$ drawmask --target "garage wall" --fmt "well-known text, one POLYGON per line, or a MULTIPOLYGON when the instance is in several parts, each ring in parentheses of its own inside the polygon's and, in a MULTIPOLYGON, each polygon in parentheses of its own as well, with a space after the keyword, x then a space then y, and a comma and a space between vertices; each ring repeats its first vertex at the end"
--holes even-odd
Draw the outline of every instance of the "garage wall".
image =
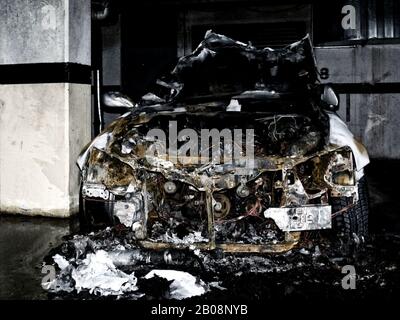
POLYGON ((400 94, 396 93, 380 93, 378 94, 349 94, 348 97, 345 93, 340 95, 341 105, 339 112, 340 116, 346 122, 357 139, 367 146, 368 151, 371 157, 377 158, 400 159, 400 144, 398 130, 400 127, 400 120, 398 108, 400 104, 400 94))
POLYGON ((79 207, 79 171, 76 165, 76 159, 83 146, 91 140, 91 75, 90 71, 91 45, 91 1, 71 0, 54 0, 40 1, 18 0, 3 0, 0 7, 0 212, 61 217, 67 217, 77 212, 79 207))
POLYGON ((72 0, 50 0, 42 1, 20 0, 2 0, 0 7, 0 64, 12 64, 50 62, 72 62, 90 65, 90 20, 86 17, 90 8, 90 1, 72 0))
POLYGON ((400 82, 400 72, 398 72, 400 65, 400 44, 388 44, 384 45, 353 46, 343 47, 338 46, 334 47, 316 47, 315 52, 319 68, 329 68, 329 77, 322 82, 343 83, 367 83, 371 84, 400 82))
POLYGON ((299 32, 301 34, 300 38, 304 36, 312 31, 312 6, 309 4, 278 3, 253 5, 239 3, 234 6, 227 4, 217 6, 207 5, 180 11, 178 23, 178 40, 177 55, 180 56, 188 54, 198 45, 195 33, 196 29, 201 31, 201 41, 207 29, 211 29, 215 32, 223 33, 236 39, 246 43, 250 41, 256 45, 263 46, 268 43, 268 46, 287 44, 298 40, 297 35, 293 38, 293 31, 288 33, 287 27, 293 24, 304 25, 299 32), (273 28, 277 25, 281 25, 281 28, 273 28), (260 33, 255 40, 256 33, 260 33))
POLYGON ((377 158, 400 159, 400 137, 397 132, 400 124, 399 110, 400 100, 400 59, 400 44, 388 44, 384 45, 355 46, 351 47, 321 47, 315 49, 318 66, 320 71, 325 68, 329 76, 321 81, 325 83, 331 83, 347 93, 340 95, 340 113, 358 139, 366 145, 371 157, 377 158))
POLYGON ((69 216, 70 210, 75 211, 78 207, 78 195, 77 191, 79 171, 75 163, 81 147, 90 139, 90 105, 81 103, 85 101, 90 101, 90 91, 86 90, 86 86, 81 84, 54 83, 52 84, 17 84, 0 86, 0 151, 0 205, 1 211, 11 213, 37 214, 49 216, 69 216))

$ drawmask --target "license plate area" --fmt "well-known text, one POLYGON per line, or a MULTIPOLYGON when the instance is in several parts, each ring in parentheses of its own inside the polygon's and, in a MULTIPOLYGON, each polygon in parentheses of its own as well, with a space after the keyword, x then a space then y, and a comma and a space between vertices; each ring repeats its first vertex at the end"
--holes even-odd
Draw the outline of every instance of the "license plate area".
POLYGON ((311 205, 313 206, 308 206, 285 208, 268 208, 264 213, 265 218, 273 219, 279 228, 283 231, 297 231, 318 230, 329 229, 332 227, 331 216, 331 206, 327 205, 311 205))

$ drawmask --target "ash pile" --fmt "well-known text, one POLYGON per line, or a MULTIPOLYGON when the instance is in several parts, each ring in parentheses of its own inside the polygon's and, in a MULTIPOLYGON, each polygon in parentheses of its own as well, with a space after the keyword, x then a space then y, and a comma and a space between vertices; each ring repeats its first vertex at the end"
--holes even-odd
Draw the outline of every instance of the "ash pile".
MULTIPOLYGON (((398 295, 400 280, 398 269, 400 260, 400 237, 389 234, 377 236, 368 241, 355 237, 347 242, 333 242, 327 239, 304 239, 301 245, 283 254, 258 255, 254 254, 228 254, 218 250, 212 251, 201 251, 190 246, 185 250, 170 250, 158 251, 141 248, 132 235, 132 231, 115 226, 101 231, 70 236, 63 244, 49 253, 43 264, 55 266, 56 276, 54 280, 42 284, 50 299, 122 299, 139 300, 190 299, 188 301, 241 299, 245 301, 267 299, 295 298, 308 299, 330 298, 344 300, 398 295), (353 266, 355 271, 356 290, 343 290, 344 266, 353 266)), ((169 235, 182 241, 196 235, 185 235, 180 238, 172 231, 169 235)))

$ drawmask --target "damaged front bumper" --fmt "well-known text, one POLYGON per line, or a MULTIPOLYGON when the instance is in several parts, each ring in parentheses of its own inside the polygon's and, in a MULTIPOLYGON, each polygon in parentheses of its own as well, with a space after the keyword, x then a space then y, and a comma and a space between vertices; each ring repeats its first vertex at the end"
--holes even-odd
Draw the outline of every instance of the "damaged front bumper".
POLYGON ((310 205, 309 206, 286 208, 268 208, 264 213, 264 217, 267 218, 273 219, 274 221, 281 230, 286 232, 331 229, 331 206, 327 205, 320 205, 316 206, 310 205))
MULTIPOLYGON (((300 207, 276 208, 269 208, 263 212, 265 220, 271 220, 282 232, 283 236, 280 240, 274 239, 261 244, 236 242, 238 243, 220 242, 216 241, 220 221, 215 221, 214 213, 208 214, 207 227, 208 238, 198 235, 192 238, 185 237, 179 241, 175 233, 171 238, 155 239, 150 238, 147 228, 147 221, 148 217, 140 214, 140 201, 135 200, 135 204, 125 201, 102 201, 96 200, 97 203, 102 203, 108 214, 114 221, 130 227, 140 246, 146 249, 159 250, 177 249, 206 250, 221 250, 225 252, 238 253, 280 253, 288 251, 295 247, 300 241, 302 231, 306 231, 330 229, 332 225, 331 218, 331 206, 327 205, 308 205, 300 207)), ((93 199, 84 201, 93 201, 93 199)))
MULTIPOLYGON (((299 243, 301 234, 300 232, 291 232, 286 234, 285 240, 279 243, 261 244, 254 244, 232 243, 194 243, 189 246, 189 249, 198 250, 221 250, 228 253, 281 253, 289 251, 293 248, 299 243)), ((143 248, 155 250, 182 249, 187 249, 188 245, 177 244, 171 243, 165 243, 155 242, 147 240, 145 240, 138 242, 143 248)))

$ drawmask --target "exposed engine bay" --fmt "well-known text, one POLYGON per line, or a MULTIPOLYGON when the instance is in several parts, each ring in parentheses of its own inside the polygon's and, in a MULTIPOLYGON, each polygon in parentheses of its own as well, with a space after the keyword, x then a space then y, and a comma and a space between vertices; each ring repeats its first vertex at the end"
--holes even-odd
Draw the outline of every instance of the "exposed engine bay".
POLYGON ((78 161, 82 174, 82 209, 84 220, 92 225, 118 224, 131 229, 141 246, 146 249, 193 248, 209 250, 218 248, 230 252, 285 252, 299 243, 303 232, 332 229, 334 218, 358 202, 358 181, 362 178, 363 168, 369 161, 365 148, 356 141, 346 126, 321 97, 324 90, 319 83, 316 65, 309 37, 280 50, 260 49, 208 31, 198 48, 190 55, 181 58, 170 76, 158 82, 160 91, 146 95, 133 109, 116 120, 97 137, 82 153, 78 161), (333 200, 343 198, 349 199, 348 206, 335 211, 332 206, 333 200))

